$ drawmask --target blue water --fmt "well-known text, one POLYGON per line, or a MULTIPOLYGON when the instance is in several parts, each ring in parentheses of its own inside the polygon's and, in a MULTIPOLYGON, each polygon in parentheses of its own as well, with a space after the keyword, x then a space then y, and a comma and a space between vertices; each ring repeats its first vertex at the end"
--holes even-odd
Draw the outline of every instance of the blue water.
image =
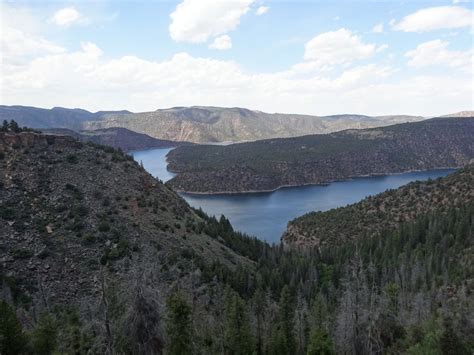
MULTIPOLYGON (((441 169, 432 171, 414 172, 385 176, 364 177, 340 182, 336 182, 323 186, 309 186, 285 188, 272 192, 241 194, 206 195, 180 194, 189 204, 195 207, 201 207, 207 214, 219 216, 223 214, 230 220, 235 229, 254 235, 269 242, 278 242, 289 221, 310 211, 323 211, 353 203, 367 197, 408 183, 417 180, 435 179, 454 171, 453 169, 441 169)), ((166 170, 166 155, 170 149, 156 149, 132 153, 136 161, 142 161, 145 168, 154 176, 164 181, 168 180, 174 176, 166 170)))

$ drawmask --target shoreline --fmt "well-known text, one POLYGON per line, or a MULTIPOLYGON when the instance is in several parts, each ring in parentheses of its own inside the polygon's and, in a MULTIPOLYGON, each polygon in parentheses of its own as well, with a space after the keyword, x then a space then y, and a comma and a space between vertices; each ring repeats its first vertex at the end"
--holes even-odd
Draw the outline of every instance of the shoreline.
POLYGON ((362 175, 351 176, 347 178, 342 179, 330 180, 326 182, 316 183, 309 183, 290 185, 281 185, 275 188, 271 189, 255 190, 233 191, 202 192, 191 192, 183 190, 173 188, 174 191, 180 194, 187 195, 195 195, 199 196, 212 195, 231 195, 248 194, 271 193, 277 191, 281 189, 290 188, 304 187, 309 186, 327 186, 332 183, 350 181, 355 179, 362 178, 378 177, 400 175, 409 173, 424 172, 435 170, 457 170, 463 168, 458 166, 459 167, 439 167, 427 169, 412 169, 400 172, 390 173, 378 173, 362 175))

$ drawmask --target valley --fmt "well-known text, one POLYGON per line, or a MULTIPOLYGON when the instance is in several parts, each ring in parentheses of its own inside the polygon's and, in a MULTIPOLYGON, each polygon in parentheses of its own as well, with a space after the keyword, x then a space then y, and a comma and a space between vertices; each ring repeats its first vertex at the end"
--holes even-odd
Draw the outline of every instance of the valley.
POLYGON ((410 352, 418 350, 444 349, 448 341, 466 355, 474 344, 472 319, 473 265, 473 224, 472 165, 439 179, 413 183, 366 199, 355 205, 307 215, 291 223, 283 245, 272 245, 236 231, 226 217, 214 218, 190 206, 170 188, 154 178, 130 156, 110 147, 79 141, 69 136, 45 134, 15 128, 15 132, 0 132, 0 205, 1 294, 6 295, 0 304, 1 344, 6 353, 29 353, 44 349, 66 353, 73 351, 97 353, 162 353, 179 345, 179 353, 221 353, 222 348, 249 353, 305 353, 307 348, 324 346, 326 352, 347 353, 356 345, 363 354, 378 346, 385 352, 410 352), (346 328, 357 329, 358 333, 346 332, 346 328), (381 219, 389 223, 387 228, 380 224, 381 219))
MULTIPOLYGON (((358 178, 321 185, 305 186, 284 188, 271 192, 232 194, 180 194, 190 205, 196 208, 202 208, 207 214, 216 216, 225 215, 230 221, 235 229, 257 237, 271 243, 279 243, 289 221, 304 214, 315 210, 324 211, 357 202, 365 197, 404 185, 412 181, 419 180, 435 179, 453 172, 449 169, 442 169, 419 172, 414 172, 384 176, 377 176, 358 178)), ((137 162, 143 163, 144 168, 152 175, 165 182, 171 179, 175 176, 167 170, 166 155, 173 149, 157 149, 152 150, 133 152, 134 157, 137 162)))
POLYGON ((474 355, 474 61, 472 1, 287 1, 251 0, 93 1, 4 1, 0 2, 0 355, 474 355))

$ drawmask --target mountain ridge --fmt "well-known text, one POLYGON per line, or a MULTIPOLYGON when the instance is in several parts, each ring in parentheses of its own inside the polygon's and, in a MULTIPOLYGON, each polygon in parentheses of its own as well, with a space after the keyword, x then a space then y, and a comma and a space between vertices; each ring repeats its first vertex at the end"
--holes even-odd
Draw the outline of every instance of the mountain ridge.
POLYGON ((231 108, 207 106, 176 107, 140 113, 133 113, 125 110, 119 111, 99 111, 94 113, 81 109, 70 109, 59 107, 48 109, 24 106, 0 106, 0 120, 15 120, 22 126, 42 129, 47 128, 66 128, 76 130, 89 130, 120 127, 129 129, 138 133, 143 133, 158 139, 178 141, 188 141, 196 143, 238 141, 252 141, 261 139, 281 137, 290 137, 313 133, 326 133, 351 128, 363 128, 383 126, 404 121, 417 121, 424 118, 419 116, 400 115, 396 116, 373 116, 348 114, 325 116, 317 116, 298 114, 267 113, 238 107, 231 108))

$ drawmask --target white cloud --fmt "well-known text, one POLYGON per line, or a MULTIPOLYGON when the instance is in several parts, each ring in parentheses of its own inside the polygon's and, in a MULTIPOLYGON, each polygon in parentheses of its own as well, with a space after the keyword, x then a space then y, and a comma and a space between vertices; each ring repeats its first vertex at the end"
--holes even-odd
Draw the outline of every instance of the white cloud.
POLYGON ((426 42, 419 45, 413 50, 409 51, 404 55, 410 59, 408 65, 415 67, 423 67, 437 65, 441 65, 454 68, 460 68, 466 71, 472 70, 473 63, 473 50, 463 51, 450 51, 447 47, 449 46, 449 42, 438 39, 426 42))
POLYGON ((429 115, 472 108, 472 76, 458 70, 425 76, 413 75, 408 77, 398 76, 397 69, 386 65, 370 64, 358 65, 350 63, 358 59, 366 58, 381 48, 371 44, 364 44, 360 38, 345 30, 335 36, 335 43, 319 41, 308 49, 319 50, 300 63, 279 72, 249 72, 233 61, 211 59, 192 56, 186 53, 179 53, 160 61, 145 60, 136 56, 108 57, 95 43, 83 42, 79 49, 67 51, 59 46, 27 31, 22 31, 10 26, 14 34, 7 37, 12 45, 17 45, 20 49, 2 51, 5 61, 1 68, 1 104, 20 104, 47 107, 57 106, 80 107, 91 110, 124 109, 135 111, 147 111, 162 107, 196 105, 238 106, 273 112, 286 112, 316 114, 334 114, 342 111, 369 114, 386 114, 405 113, 429 115), (350 48, 347 52, 339 50, 339 44, 350 48))
POLYGON ((170 36, 174 40, 195 43, 201 43, 205 42, 210 38, 221 35, 233 30, 239 25, 241 17, 249 11, 251 3, 255 0, 234 0, 230 1, 222 0, 185 0, 179 4, 171 15, 171 23, 169 27, 170 36))
POLYGON ((313 38, 305 44, 305 48, 304 59, 313 61, 322 66, 327 65, 332 65, 348 63, 358 60, 369 58, 375 53, 377 47, 373 44, 366 44, 362 42, 359 36, 352 34, 352 32, 346 29, 342 28, 338 30, 330 32, 323 33, 313 38))
POLYGON ((424 32, 441 29, 447 29, 467 27, 472 26, 474 13, 466 8, 457 6, 440 6, 438 7, 432 7, 419 10, 405 17, 399 23, 393 23, 393 29, 398 31, 411 32, 424 32))
POLYGON ((23 32, 24 31, 8 26, 2 26, 0 37, 0 42, 2 62, 4 63, 17 64, 33 57, 48 54, 65 52, 64 48, 53 43, 45 39, 35 35, 23 32))
POLYGON ((83 23, 87 20, 73 7, 66 7, 55 12, 51 19, 52 22, 59 26, 64 27, 68 27, 74 24, 83 23))
POLYGON ((216 37, 213 42, 209 45, 209 48, 221 50, 226 50, 232 48, 232 41, 229 35, 223 35, 222 36, 216 37))
POLYGON ((268 12, 269 11, 269 7, 265 6, 261 6, 256 9, 255 14, 258 16, 262 15, 268 12))
POLYGON ((372 30, 372 32, 377 33, 382 33, 384 29, 384 27, 383 23, 378 23, 380 24, 375 25, 372 30))

